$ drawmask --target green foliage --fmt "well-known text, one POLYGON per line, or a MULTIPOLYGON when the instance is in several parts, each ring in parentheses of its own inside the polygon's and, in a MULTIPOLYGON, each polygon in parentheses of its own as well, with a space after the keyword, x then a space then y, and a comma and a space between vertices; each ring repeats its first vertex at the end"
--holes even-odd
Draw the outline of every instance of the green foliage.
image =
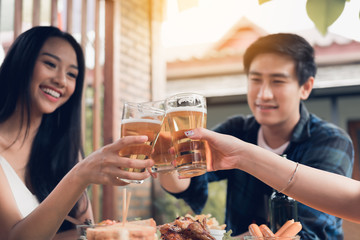
MULTIPOLYGON (((93 112, 92 105, 85 105, 85 119, 86 125, 85 132, 84 147, 85 155, 88 156, 92 151, 93 153, 93 140, 92 142, 93 136, 93 112)), ((85 98, 92 99, 93 99, 93 89, 88 87, 89 88, 85 88, 85 98)))
MULTIPOLYGON (((85 90, 85 131, 84 148, 85 156, 87 156, 97 149, 94 149, 93 140, 93 120, 94 118, 93 113, 94 113, 93 109, 94 93, 94 88, 90 87, 85 87, 84 92, 85 90)), ((103 98, 104 88, 102 84, 100 91, 101 93, 100 102, 99 106, 101 106, 100 113, 100 120, 102 123, 103 119, 104 111, 103 107, 104 97, 103 98)), ((103 135, 103 130, 102 128, 100 134, 101 134, 100 141, 100 146, 104 145, 103 144, 103 140, 102 133, 103 135)))
MULTIPOLYGON (((176 217, 181 216, 188 214, 194 215, 194 213, 191 209, 183 200, 179 200, 174 197, 170 194, 164 193, 164 195, 156 198, 154 203, 155 207, 161 216, 162 222, 157 224, 169 223, 168 222, 173 222, 176 217)), ((206 204, 202 213, 205 214, 210 214, 217 219, 220 225, 224 223, 225 212, 226 194, 226 181, 222 181, 220 182, 216 182, 209 184, 209 195, 208 200, 206 204)))
POLYGON ((192 215, 194 214, 190 207, 181 199, 177 199, 171 195, 167 193, 164 192, 162 195, 158 195, 155 200, 154 202, 154 206, 157 210, 158 214, 162 216, 158 217, 157 218, 157 219, 161 218, 161 221, 157 220, 158 225, 171 222, 177 217, 186 215, 187 213, 192 215))
POLYGON ((231 237, 232 231, 233 230, 229 230, 229 231, 225 233, 222 239, 223 240, 230 240, 234 238, 231 237))
POLYGON ((314 23, 316 27, 320 32, 321 34, 326 35, 328 27, 334 23, 339 17, 343 11, 344 9, 346 0, 308 0, 306 5, 307 13, 309 17, 314 23))
MULTIPOLYGON (((326 35, 329 26, 330 26, 339 18, 343 11, 345 6, 345 2, 350 2, 350 0, 307 0, 306 7, 307 15, 315 25, 315 26, 321 34, 326 35)), ((273 0, 258 0, 259 4, 263 4, 273 0)), ((360 10, 359 12, 359 21, 360 19, 360 10)))
MULTIPOLYGON (((85 157, 92 153, 94 151, 93 140, 93 102, 92 102, 94 98, 94 89, 91 87, 86 87, 84 88, 85 94, 85 130, 84 149, 85 157)), ((99 196, 100 206, 102 203, 102 185, 100 185, 98 189, 99 189, 99 196)), ((92 187, 90 186, 89 185, 88 190, 89 198, 92 199, 92 187)), ((99 215, 99 219, 94 219, 96 223, 102 220, 101 213, 101 207, 100 209, 99 215)), ((103 119, 103 109, 101 109, 101 119, 103 119)), ((101 101, 101 107, 103 104, 103 96, 100 101, 101 101)), ((100 141, 101 146, 103 143, 102 137, 100 141)), ((103 91, 103 88, 100 90, 103 91)))
POLYGON ((202 213, 205 214, 209 214, 209 213, 214 217, 216 218, 220 225, 224 223, 225 219, 226 199, 226 195, 227 181, 222 181, 218 182, 214 182, 209 184, 209 193, 208 191, 209 196, 206 204, 204 208, 202 213))

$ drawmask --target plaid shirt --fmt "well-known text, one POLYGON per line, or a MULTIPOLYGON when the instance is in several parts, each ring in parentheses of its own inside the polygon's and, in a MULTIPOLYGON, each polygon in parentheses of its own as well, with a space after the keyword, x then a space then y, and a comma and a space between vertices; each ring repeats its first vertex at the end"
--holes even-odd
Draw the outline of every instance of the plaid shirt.
MULTIPOLYGON (((208 195, 208 182, 227 180, 227 193, 225 222, 229 231, 230 228, 235 236, 247 231, 248 227, 251 223, 264 224, 268 224, 268 200, 272 192, 271 188, 254 177, 238 169, 232 169, 213 172, 209 172, 201 176, 195 177, 191 179, 191 184, 187 190, 178 194, 173 194, 175 197, 184 199, 196 214, 200 214, 206 202, 208 195)), ((300 105, 300 119, 295 128, 289 144, 284 153, 287 154, 288 159, 316 168, 350 177, 352 172, 353 160, 354 155, 352 142, 346 132, 332 124, 328 123, 309 113, 302 102, 300 105)), ((299 234, 302 239, 343 239, 342 220, 331 215, 327 214, 321 212, 299 203, 298 208, 299 221, 302 223, 303 229, 299 234)), ((234 116, 223 123, 217 126, 214 130, 218 132, 231 135, 250 143, 257 144, 257 133, 260 126, 256 121, 253 116, 234 116)))

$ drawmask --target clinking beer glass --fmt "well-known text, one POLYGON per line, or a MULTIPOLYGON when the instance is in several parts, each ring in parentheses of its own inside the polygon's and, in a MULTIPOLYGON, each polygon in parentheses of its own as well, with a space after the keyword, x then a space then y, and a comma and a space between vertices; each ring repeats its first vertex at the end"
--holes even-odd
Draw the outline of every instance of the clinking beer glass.
MULTIPOLYGON (((162 122, 161 129, 153 145, 153 150, 150 157, 154 160, 154 166, 151 168, 152 172, 159 172, 163 173, 167 172, 171 172, 175 170, 173 163, 175 159, 175 154, 171 150, 173 147, 168 121, 166 115, 162 122)), ((159 101, 145 102, 141 104, 144 106, 151 106, 152 108, 156 108, 160 110, 165 112, 165 100, 160 100, 159 101)))
POLYGON ((171 150, 173 146, 172 142, 171 135, 168 123, 166 116, 165 117, 160 132, 156 141, 154 144, 154 149, 151 155, 151 157, 154 161, 154 166, 152 167, 152 171, 155 172, 159 172, 163 173, 167 172, 171 172, 175 170, 173 163, 175 159, 175 155, 171 150))
POLYGON ((205 97, 194 93, 184 93, 182 94, 178 94, 167 98, 165 102, 166 116, 169 125, 176 157, 175 166, 179 174, 180 178, 189 178, 201 175, 205 173, 207 168, 206 159, 206 151, 207 145, 206 141, 200 140, 190 140, 185 134, 185 132, 199 127, 206 128, 207 112, 205 97))
MULTIPOLYGON (((161 128, 162 123, 165 113, 163 110, 151 106, 151 102, 146 104, 126 102, 123 109, 123 114, 121 124, 121 137, 129 136, 144 135, 148 136, 148 141, 143 144, 135 144, 125 148, 120 151, 119 154, 120 156, 127 157, 133 159, 148 159, 150 156, 153 149, 153 144, 159 133, 161 128)), ((123 168, 123 170, 134 172, 142 172, 146 169, 127 168, 123 168)), ((119 179, 125 182, 132 183, 142 183, 144 180, 137 180, 119 179)))

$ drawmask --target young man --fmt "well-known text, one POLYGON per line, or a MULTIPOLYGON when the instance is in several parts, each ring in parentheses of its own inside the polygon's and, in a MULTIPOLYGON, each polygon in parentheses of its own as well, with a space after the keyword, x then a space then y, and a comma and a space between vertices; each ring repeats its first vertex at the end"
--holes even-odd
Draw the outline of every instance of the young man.
MULTIPOLYGON (((248 92, 247 97, 249 106, 253 114, 252 116, 234 116, 216 127, 215 131, 233 136, 250 143, 256 144, 279 155, 286 154, 288 159, 309 166, 350 177, 352 171, 353 151, 351 140, 344 131, 335 126, 320 119, 307 111, 302 101, 308 98, 312 90, 316 71, 316 65, 314 59, 314 50, 307 41, 298 35, 290 34, 274 34, 260 38, 249 47, 244 56, 244 66, 248 79, 248 92)), ((227 179, 226 225, 228 229, 232 230, 234 235, 238 235, 247 231, 248 226, 252 223, 263 224, 268 222, 267 204, 272 191, 270 187, 254 177, 238 169, 211 172, 191 179, 177 179, 176 176, 160 175, 160 182, 165 189, 176 197, 184 199, 197 214, 201 212, 206 202, 208 195, 208 183, 227 179)), ((341 219, 318 211, 302 204, 298 204, 298 210, 299 220, 304 228, 300 233, 301 239, 343 239, 342 224, 341 219)))

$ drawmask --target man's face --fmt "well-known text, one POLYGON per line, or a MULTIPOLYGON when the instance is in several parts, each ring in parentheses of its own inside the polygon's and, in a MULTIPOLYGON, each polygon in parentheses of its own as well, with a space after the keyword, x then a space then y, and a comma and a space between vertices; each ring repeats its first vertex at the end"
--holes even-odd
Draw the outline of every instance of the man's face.
POLYGON ((305 98, 303 92, 303 87, 300 87, 297 78, 295 70, 295 62, 288 56, 270 53, 266 53, 256 56, 250 65, 248 79, 248 91, 247 98, 249 106, 258 123, 264 126, 273 127, 278 127, 288 129, 292 129, 296 124, 300 117, 299 108, 300 100, 305 98))

